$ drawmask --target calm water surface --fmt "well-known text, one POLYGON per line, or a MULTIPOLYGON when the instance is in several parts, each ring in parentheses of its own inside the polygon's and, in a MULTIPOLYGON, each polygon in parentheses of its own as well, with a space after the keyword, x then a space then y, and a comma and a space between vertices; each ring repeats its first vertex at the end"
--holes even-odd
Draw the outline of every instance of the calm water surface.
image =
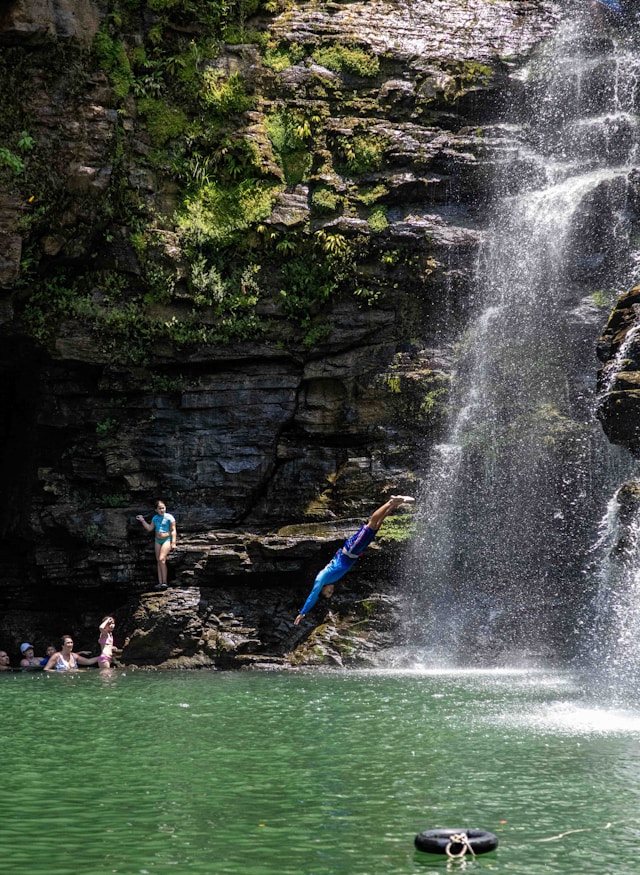
POLYGON ((168 875, 338 875, 401 875, 467 869, 512 875, 638 875, 640 868, 640 710, 616 711, 590 703, 570 674, 540 671, 416 671, 400 672, 300 673, 114 673, 110 678, 90 669, 74 676, 18 673, 0 677, 0 740, 4 770, 0 803, 0 874, 5 875, 168 875), (463 864, 414 850, 413 838, 422 829, 451 826, 482 828, 499 834, 499 850, 463 864))

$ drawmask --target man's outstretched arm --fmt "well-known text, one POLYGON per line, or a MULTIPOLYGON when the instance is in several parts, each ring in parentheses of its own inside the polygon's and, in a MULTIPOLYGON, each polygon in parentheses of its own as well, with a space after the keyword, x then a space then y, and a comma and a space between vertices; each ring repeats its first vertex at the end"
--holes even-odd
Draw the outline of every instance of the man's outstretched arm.
POLYGON ((322 571, 316 577, 313 587, 302 608, 294 621, 294 625, 298 625, 301 620, 316 604, 323 586, 322 571))

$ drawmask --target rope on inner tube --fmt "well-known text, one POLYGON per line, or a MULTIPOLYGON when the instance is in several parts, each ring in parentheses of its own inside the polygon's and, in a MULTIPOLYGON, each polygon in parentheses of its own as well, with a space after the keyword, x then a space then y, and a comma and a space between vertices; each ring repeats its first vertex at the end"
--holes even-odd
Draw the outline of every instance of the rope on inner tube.
POLYGON ((475 859, 476 854, 469 843, 468 837, 466 833, 458 833, 450 836, 449 841, 445 848, 445 852, 449 859, 458 859, 464 857, 468 850, 475 859), (461 850, 457 852, 451 851, 452 845, 461 845, 461 850))

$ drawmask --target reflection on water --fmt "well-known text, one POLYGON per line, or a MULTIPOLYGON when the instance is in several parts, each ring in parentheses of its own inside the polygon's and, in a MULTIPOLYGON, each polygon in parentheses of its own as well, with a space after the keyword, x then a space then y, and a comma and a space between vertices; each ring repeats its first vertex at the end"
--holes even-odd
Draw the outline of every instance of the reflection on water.
POLYGON ((615 709, 609 710, 605 708, 582 707, 572 702, 558 702, 534 713, 511 715, 503 719, 513 725, 523 725, 531 729, 560 734, 582 735, 587 734, 633 734, 640 737, 640 713, 615 709))
POLYGON ((0 814, 3 839, 1 875, 93 875, 146 873, 192 875, 335 875, 402 875, 446 867, 447 860, 414 850, 414 834, 429 827, 474 827, 498 833, 501 847, 472 865, 492 872, 563 875, 637 872, 640 712, 595 709, 582 693, 582 680, 566 673, 532 668, 469 670, 415 666, 401 671, 266 674, 86 672, 73 676, 22 674, 0 678, 3 720, 0 729, 5 768, 0 814))

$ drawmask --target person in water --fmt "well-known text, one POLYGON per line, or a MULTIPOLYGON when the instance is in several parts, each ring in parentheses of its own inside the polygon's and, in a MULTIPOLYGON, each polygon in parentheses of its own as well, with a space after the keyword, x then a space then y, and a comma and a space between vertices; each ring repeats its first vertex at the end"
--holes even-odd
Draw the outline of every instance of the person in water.
POLYGON ((64 635, 61 640, 61 649, 52 654, 44 668, 45 671, 59 671, 76 670, 79 665, 87 666, 96 664, 100 658, 96 656, 88 658, 79 653, 73 652, 73 641, 72 637, 68 635, 64 635))
POLYGON ((49 659, 56 651, 56 647, 53 645, 48 645, 45 650, 46 656, 40 660, 40 666, 44 668, 47 663, 49 659))
POLYGON ((143 516, 139 514, 136 518, 148 532, 155 532, 154 541, 158 582, 155 588, 159 590, 167 590, 167 558, 171 549, 176 547, 177 531, 175 518, 166 509, 164 501, 158 501, 156 505, 156 513, 148 524, 143 516))
POLYGON ((347 573, 374 539, 384 520, 393 511, 404 503, 413 503, 415 499, 409 496, 392 496, 386 503, 381 506, 372 514, 367 523, 345 541, 344 546, 338 550, 332 559, 316 576, 313 587, 303 606, 294 621, 294 625, 298 625, 302 619, 316 604, 320 595, 329 599, 334 593, 334 584, 347 573))
POLYGON ((8 654, 4 650, 0 650, 0 671, 7 671, 11 670, 10 662, 10 658, 8 654))
MULTIPOLYGON (((100 668, 110 668, 114 653, 119 653, 122 651, 114 646, 113 631, 115 627, 115 622, 114 618, 110 616, 105 616, 99 627, 99 643, 101 652, 97 659, 100 668)), ((124 643, 125 648, 128 643, 129 639, 127 638, 124 643)))
POLYGON ((34 667, 41 667, 41 662, 42 658, 34 656, 34 647, 30 643, 26 642, 20 645, 20 650, 23 658, 20 661, 20 666, 25 668, 34 667))

